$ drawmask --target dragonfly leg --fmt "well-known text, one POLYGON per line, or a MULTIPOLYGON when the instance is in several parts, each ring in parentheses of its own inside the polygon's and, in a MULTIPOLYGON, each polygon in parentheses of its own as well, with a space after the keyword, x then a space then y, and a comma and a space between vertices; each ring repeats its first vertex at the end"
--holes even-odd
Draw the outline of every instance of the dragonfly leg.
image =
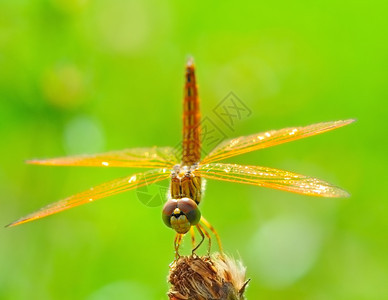
POLYGON ((197 224, 196 227, 201 236, 201 240, 198 245, 194 248, 193 247, 192 254, 193 255, 194 255, 196 250, 200 247, 203 242, 205 238, 204 234, 199 224, 197 224))
POLYGON ((202 216, 200 221, 204 224, 205 228, 206 227, 213 233, 217 240, 218 245, 220 253, 221 253, 222 255, 223 251, 221 240, 219 235, 212 225, 203 217, 202 216))
POLYGON ((208 251, 207 255, 210 256, 211 246, 211 237, 209 233, 207 231, 202 225, 198 224, 198 225, 201 229, 205 235, 208 239, 209 242, 208 247, 208 251))
POLYGON ((177 261, 180 257, 179 252, 179 248, 182 241, 183 234, 181 234, 177 233, 175 237, 174 243, 175 253, 175 258, 177 261))
POLYGON ((191 240, 192 244, 192 247, 194 250, 195 246, 195 235, 194 228, 193 225, 190 229, 191 240))

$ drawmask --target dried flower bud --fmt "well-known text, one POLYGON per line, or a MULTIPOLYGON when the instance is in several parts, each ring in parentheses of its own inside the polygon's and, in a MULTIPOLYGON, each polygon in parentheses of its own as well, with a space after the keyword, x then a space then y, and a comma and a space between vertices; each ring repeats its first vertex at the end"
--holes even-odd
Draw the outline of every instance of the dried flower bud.
POLYGON ((240 261, 236 261, 227 256, 216 253, 211 257, 207 256, 201 257, 195 256, 189 256, 181 257, 171 266, 168 280, 171 285, 168 295, 171 300, 180 300, 184 299, 197 300, 240 300, 245 299, 243 295, 246 287, 249 281, 245 279, 245 273, 246 269, 240 261))

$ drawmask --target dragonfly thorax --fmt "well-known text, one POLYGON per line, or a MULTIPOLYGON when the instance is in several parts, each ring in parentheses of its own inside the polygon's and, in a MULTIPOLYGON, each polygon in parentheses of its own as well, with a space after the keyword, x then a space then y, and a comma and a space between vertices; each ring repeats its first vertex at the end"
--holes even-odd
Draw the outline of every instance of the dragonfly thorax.
POLYGON ((193 200, 197 204, 199 204, 201 200, 202 189, 201 182, 201 177, 195 176, 195 170, 197 167, 197 165, 187 166, 175 165, 171 173, 170 197, 173 199, 189 198, 193 200))

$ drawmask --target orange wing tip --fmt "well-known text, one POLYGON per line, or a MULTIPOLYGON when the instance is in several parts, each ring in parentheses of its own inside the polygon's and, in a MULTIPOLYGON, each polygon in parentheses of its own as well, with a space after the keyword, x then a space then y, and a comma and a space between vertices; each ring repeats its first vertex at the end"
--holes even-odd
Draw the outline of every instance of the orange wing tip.
POLYGON ((6 225, 5 228, 15 227, 16 226, 29 222, 42 218, 44 216, 35 216, 27 215, 29 216, 25 216, 17 220, 6 225))
POLYGON ((353 123, 357 121, 357 119, 353 119, 355 118, 351 119, 348 119, 340 121, 341 123, 342 121, 343 125, 347 125, 353 123))
POLYGON ((16 221, 11 223, 10 223, 4 226, 6 228, 10 228, 18 225, 18 222, 16 221))
POLYGON ((351 195, 346 191, 342 189, 338 188, 337 188, 336 192, 332 195, 332 197, 337 198, 349 198, 351 195))
POLYGON ((5 226, 5 228, 9 228, 17 226, 30 221, 29 219, 20 219, 22 220, 18 220, 10 223, 5 226))
POLYGON ((34 164, 38 165, 47 164, 47 160, 41 160, 33 159, 31 160, 26 160, 25 163, 28 164, 34 164))
POLYGON ((67 162, 65 161, 67 160, 55 159, 33 159, 31 160, 26 160, 25 163, 28 164, 37 165, 56 166, 61 166, 72 165, 71 163, 67 162))
MULTIPOLYGON (((345 120, 340 120, 329 122, 324 122, 327 123, 331 123, 332 126, 330 126, 331 128, 329 130, 342 127, 350 124, 355 122, 357 120, 355 119, 347 119, 345 120)), ((315 125, 314 123, 313 125, 315 125)))

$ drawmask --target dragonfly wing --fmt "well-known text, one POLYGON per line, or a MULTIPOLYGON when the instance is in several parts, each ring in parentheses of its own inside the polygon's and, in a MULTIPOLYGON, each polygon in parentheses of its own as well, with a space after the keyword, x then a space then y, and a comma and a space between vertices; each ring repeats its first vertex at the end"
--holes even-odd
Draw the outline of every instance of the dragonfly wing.
POLYGON ((174 148, 170 147, 153 147, 149 148, 137 148, 92 155, 82 155, 76 156, 37 160, 30 160, 26 163, 39 165, 62 166, 91 166, 114 167, 128 167, 151 168, 170 168, 178 162, 174 148))
POLYGON ((85 191, 61 200, 48 205, 35 212, 21 218, 14 222, 10 223, 7 227, 15 226, 24 223, 48 216, 73 207, 92 202, 99 199, 124 192, 167 179, 170 175, 170 171, 165 169, 158 169, 154 170, 151 170, 147 172, 135 174, 127 177, 117 179, 97 186, 85 191))
POLYGON ((200 165, 198 169, 195 171, 197 175, 205 178, 240 183, 255 185, 308 195, 326 197, 346 197, 350 196, 347 192, 327 182, 314 178, 287 171, 264 167, 258 166, 247 166, 232 164, 212 163, 210 164, 200 165))
POLYGON ((221 160, 226 158, 261 149, 292 141, 319 134, 331 130, 347 125, 355 121, 353 118, 348 120, 344 120, 319 123, 303 127, 294 127, 254 134, 253 135, 245 136, 227 140, 221 143, 206 156, 202 162, 204 164, 221 160))

